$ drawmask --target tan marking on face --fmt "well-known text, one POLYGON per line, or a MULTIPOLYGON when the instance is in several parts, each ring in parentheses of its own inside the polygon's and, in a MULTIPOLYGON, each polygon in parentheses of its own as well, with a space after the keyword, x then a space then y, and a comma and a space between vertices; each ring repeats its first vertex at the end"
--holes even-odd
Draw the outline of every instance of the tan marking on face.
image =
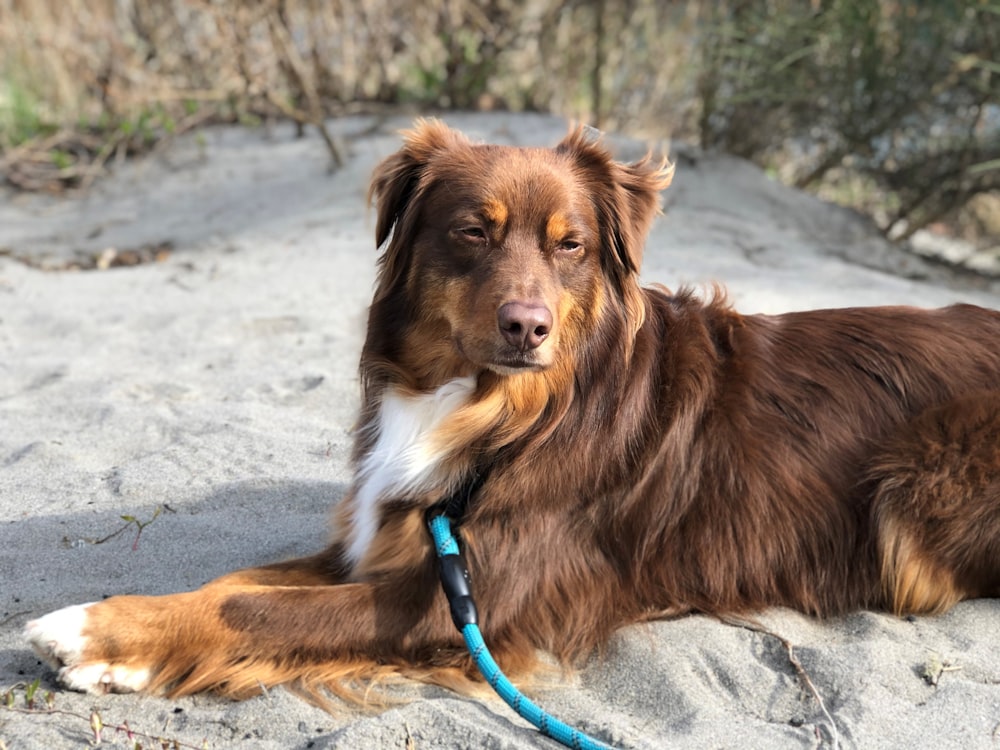
POLYGON ((578 346, 588 324, 588 310, 581 307, 578 301, 570 290, 563 289, 559 294, 556 313, 559 325, 560 337, 554 338, 552 345, 557 348, 561 345, 561 338, 565 337, 564 345, 568 347, 578 346))
POLYGON ((565 239, 570 233, 570 224, 566 216, 561 212, 556 212, 549 216, 546 227, 546 234, 547 238, 551 244, 555 244, 565 239))
POLYGON ((486 218, 496 226, 501 227, 505 226, 508 220, 509 214, 508 207, 502 202, 496 199, 488 199, 483 206, 483 213, 486 218))

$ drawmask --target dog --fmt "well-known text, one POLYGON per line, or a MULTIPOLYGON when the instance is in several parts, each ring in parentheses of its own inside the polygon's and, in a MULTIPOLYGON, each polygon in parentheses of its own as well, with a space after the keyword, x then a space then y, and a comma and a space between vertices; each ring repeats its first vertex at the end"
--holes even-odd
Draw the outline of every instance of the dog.
POLYGON ((426 119, 404 134, 404 145, 376 168, 368 197, 377 206, 376 243, 382 250, 361 360, 362 400, 353 456, 354 483, 334 511, 334 535, 329 547, 313 556, 231 573, 192 592, 157 597, 123 596, 62 609, 27 624, 27 639, 69 688, 92 692, 143 691, 173 696, 206 690, 241 697, 278 684, 330 687, 397 674, 452 686, 470 679, 475 671, 450 618, 424 516, 447 499, 461 538, 486 640, 500 665, 515 676, 531 676, 543 651, 570 667, 599 649, 616 630, 633 623, 695 612, 729 616, 778 605, 822 617, 866 608, 904 614, 942 612, 962 599, 1000 594, 1000 312, 962 305, 931 311, 900 306, 744 316, 733 310, 722 295, 640 287, 638 275, 646 237, 674 171, 667 161, 616 162, 602 141, 577 128, 552 149, 478 145, 440 122, 426 119))

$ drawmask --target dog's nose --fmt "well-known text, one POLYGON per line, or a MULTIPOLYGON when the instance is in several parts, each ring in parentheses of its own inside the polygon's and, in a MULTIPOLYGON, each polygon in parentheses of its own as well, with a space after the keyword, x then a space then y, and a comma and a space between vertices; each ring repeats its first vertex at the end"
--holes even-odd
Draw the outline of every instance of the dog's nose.
POLYGON ((536 348, 546 339, 551 330, 553 320, 551 312, 544 305, 512 301, 504 304, 499 308, 497 314, 499 330, 508 342, 522 352, 536 348))

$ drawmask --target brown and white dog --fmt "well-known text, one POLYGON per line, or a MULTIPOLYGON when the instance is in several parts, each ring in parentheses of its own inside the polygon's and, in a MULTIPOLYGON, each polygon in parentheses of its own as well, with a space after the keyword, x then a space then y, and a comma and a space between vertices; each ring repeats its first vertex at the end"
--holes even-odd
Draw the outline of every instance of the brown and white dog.
POLYGON ((378 206, 376 243, 384 248, 362 356, 363 402, 354 455, 354 484, 337 509, 333 544, 315 556, 233 573, 192 592, 160 597, 125 596, 63 609, 27 624, 27 637, 71 688, 96 692, 138 690, 176 695, 209 689, 237 696, 283 682, 315 687, 395 672, 448 684, 473 672, 441 592, 424 513, 445 496, 479 477, 460 524, 485 638, 503 667, 522 676, 534 667, 539 649, 571 665, 628 623, 692 612, 733 614, 778 605, 823 616, 866 607, 902 612, 941 612, 963 598, 1000 595, 1000 313, 963 305, 930 312, 903 307, 812 311, 773 316, 741 316, 719 299, 639 287, 637 276, 646 235, 673 170, 659 162, 616 163, 604 147, 578 129, 551 150, 476 145, 438 122, 427 121, 406 134, 403 148, 378 166, 370 191, 378 206))

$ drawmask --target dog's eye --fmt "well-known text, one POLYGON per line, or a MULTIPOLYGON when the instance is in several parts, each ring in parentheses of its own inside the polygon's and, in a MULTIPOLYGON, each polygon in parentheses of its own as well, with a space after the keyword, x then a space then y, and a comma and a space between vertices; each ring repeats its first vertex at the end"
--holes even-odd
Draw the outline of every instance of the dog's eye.
POLYGON ((571 239, 566 239, 559 243, 556 248, 558 252, 565 254, 577 254, 583 250, 583 245, 578 241, 571 239))
POLYGON ((471 226, 460 227, 456 231, 457 234, 464 239, 478 242, 486 239, 485 231, 480 226, 471 226))

